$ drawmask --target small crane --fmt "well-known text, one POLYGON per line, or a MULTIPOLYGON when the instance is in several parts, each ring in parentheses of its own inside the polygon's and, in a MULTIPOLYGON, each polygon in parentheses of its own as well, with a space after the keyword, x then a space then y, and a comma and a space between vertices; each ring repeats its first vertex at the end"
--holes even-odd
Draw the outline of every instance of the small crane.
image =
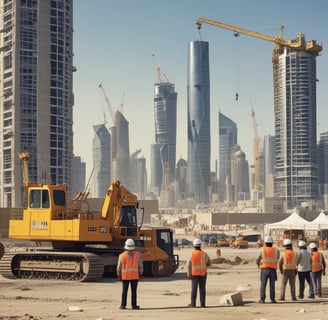
POLYGON ((105 91, 101 82, 99 85, 99 87, 102 91, 104 95, 108 108, 110 113, 113 124, 115 123, 115 120, 114 111, 111 106, 109 100, 105 91))

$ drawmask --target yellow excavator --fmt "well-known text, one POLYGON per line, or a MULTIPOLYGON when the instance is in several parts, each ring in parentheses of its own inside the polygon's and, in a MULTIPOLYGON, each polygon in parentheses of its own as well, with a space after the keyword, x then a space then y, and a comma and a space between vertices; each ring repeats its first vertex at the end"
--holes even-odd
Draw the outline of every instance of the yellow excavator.
POLYGON ((91 212, 82 209, 81 201, 86 201, 84 193, 78 195, 69 206, 66 197, 66 186, 62 185, 42 184, 33 183, 28 180, 28 161, 30 157, 29 152, 19 154, 23 164, 23 174, 25 182, 27 202, 27 207, 23 212, 22 219, 9 220, 9 238, 14 239, 50 243, 49 248, 41 246, 18 251, 6 251, 0 261, 0 274, 8 279, 19 278, 65 279, 83 281, 96 281, 104 276, 104 274, 115 272, 119 254, 123 251, 124 243, 127 238, 133 238, 142 256, 144 267, 144 275, 156 277, 172 275, 179 267, 179 257, 173 253, 173 233, 171 229, 167 228, 142 227, 137 224, 137 215, 138 203, 136 195, 125 189, 118 180, 112 182, 106 193, 101 212, 91 212))

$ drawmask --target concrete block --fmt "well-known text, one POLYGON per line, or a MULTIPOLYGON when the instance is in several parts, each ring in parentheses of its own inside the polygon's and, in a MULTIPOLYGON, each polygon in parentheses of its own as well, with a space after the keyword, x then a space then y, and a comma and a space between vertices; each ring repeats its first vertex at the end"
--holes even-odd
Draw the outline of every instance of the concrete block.
POLYGON ((220 299, 220 303, 221 305, 230 306, 239 306, 243 305, 243 302, 242 295, 240 292, 236 292, 234 293, 228 294, 224 296, 220 299))

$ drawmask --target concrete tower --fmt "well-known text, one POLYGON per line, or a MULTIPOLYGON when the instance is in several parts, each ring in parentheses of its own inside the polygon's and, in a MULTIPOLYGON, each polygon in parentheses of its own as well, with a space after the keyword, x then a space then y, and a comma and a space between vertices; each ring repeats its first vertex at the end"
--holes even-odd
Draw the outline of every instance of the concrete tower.
POLYGON ((29 180, 46 183, 65 184, 71 189, 71 169, 73 153, 72 111, 73 103, 72 83, 73 63, 73 0, 34 0, 28 1, 6 0, 0 0, 1 13, 0 18, 0 87, 0 116, 1 120, 0 131, 0 207, 21 207, 23 194, 22 177, 20 162, 17 155, 26 149, 31 155, 29 163, 29 180))
POLYGON ((283 52, 279 55, 277 68, 275 78, 280 81, 275 87, 275 119, 276 155, 275 196, 284 198, 289 209, 295 207, 306 201, 318 199, 318 174, 316 128, 316 58, 318 52, 307 51, 284 48, 283 52))

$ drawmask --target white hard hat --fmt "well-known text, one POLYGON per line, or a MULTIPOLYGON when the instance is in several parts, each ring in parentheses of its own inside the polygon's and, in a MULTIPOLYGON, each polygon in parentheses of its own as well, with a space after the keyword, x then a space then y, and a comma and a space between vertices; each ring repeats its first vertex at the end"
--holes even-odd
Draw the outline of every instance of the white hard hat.
POLYGON ((292 244, 292 241, 289 239, 284 239, 283 242, 283 246, 288 246, 292 244))
POLYGON ((273 238, 270 236, 265 236, 264 238, 264 242, 267 243, 273 243, 273 238))
POLYGON ((309 248, 313 249, 317 248, 317 244, 313 242, 312 241, 309 245, 309 248))
POLYGON ((298 247, 302 247, 306 246, 306 242, 302 240, 301 239, 298 243, 298 247))
POLYGON ((134 250, 135 248, 135 243, 133 239, 127 239, 125 243, 124 249, 129 250, 134 250))
POLYGON ((198 238, 193 241, 193 246, 196 247, 200 247, 201 245, 201 240, 198 238))

